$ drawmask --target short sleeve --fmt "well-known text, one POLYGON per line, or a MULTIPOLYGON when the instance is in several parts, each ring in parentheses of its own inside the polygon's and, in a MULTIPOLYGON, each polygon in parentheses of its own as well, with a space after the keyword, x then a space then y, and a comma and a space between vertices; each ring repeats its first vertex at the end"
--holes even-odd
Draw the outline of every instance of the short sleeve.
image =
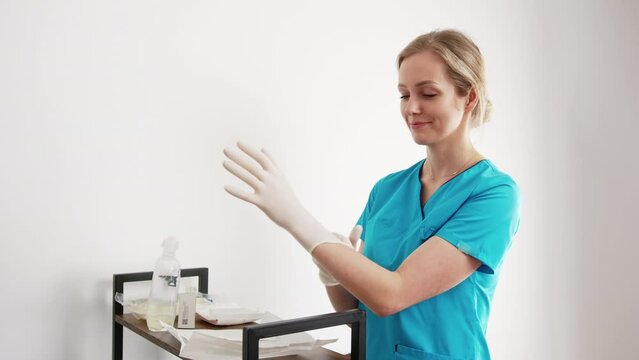
POLYGON ((362 235, 360 240, 365 241, 366 232, 368 221, 372 213, 373 208, 378 189, 381 182, 380 179, 375 185, 371 191, 367 202, 365 207, 361 215, 356 224, 357 225, 361 225, 363 229, 362 235))
POLYGON ((509 248, 513 237, 518 230, 520 218, 520 202, 518 186, 511 179, 511 182, 496 185, 469 197, 466 201, 439 230, 435 235, 447 241, 464 253, 480 260, 482 264, 478 270, 485 273, 492 274, 500 267, 506 252, 509 248))

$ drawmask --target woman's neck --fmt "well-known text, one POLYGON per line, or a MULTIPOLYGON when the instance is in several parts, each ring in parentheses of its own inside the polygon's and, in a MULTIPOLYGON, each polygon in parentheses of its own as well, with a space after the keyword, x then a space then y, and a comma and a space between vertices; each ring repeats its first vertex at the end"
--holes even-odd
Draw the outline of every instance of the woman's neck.
POLYGON ((466 142, 461 147, 458 143, 453 146, 446 146, 446 144, 439 144, 436 146, 427 146, 427 160, 424 165, 424 169, 423 174, 433 180, 443 180, 456 175, 483 158, 483 157, 474 147, 470 142, 466 142))

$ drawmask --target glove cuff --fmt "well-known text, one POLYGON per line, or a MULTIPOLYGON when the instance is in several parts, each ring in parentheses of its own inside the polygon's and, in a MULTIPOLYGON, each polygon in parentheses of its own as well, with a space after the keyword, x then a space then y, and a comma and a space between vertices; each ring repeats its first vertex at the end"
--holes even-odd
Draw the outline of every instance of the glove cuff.
POLYGON ((309 253, 310 254, 312 255, 313 251, 320 245, 328 243, 330 243, 339 244, 351 248, 353 247, 348 244, 346 244, 342 242, 337 239, 333 240, 328 240, 319 242, 313 245, 306 249, 309 253))
POLYGON ((325 286, 330 287, 340 285, 340 284, 334 277, 327 273, 321 270, 319 272, 319 278, 320 280, 325 286))

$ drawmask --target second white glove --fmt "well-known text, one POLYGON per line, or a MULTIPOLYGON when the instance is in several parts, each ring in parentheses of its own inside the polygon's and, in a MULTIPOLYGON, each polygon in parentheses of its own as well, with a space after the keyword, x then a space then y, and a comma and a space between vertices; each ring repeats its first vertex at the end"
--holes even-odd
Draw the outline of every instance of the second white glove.
MULTIPOLYGON (((338 238, 339 238, 342 244, 351 248, 356 251, 359 251, 359 247, 361 246, 361 236, 363 229, 360 225, 356 225, 352 230, 348 238, 342 235, 337 233, 332 233, 338 238)), ((315 263, 319 270, 319 277, 321 282, 326 286, 336 286, 340 284, 333 276, 324 269, 314 257, 312 257, 313 262, 315 263)))

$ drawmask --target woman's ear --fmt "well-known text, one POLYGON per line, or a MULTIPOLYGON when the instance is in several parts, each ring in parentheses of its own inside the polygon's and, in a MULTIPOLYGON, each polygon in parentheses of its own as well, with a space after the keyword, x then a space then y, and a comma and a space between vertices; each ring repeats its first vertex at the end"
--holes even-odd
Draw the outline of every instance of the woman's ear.
POLYGON ((476 91, 474 87, 472 87, 468 93, 465 105, 465 111, 469 112, 469 113, 473 111, 478 102, 477 92, 476 91))

